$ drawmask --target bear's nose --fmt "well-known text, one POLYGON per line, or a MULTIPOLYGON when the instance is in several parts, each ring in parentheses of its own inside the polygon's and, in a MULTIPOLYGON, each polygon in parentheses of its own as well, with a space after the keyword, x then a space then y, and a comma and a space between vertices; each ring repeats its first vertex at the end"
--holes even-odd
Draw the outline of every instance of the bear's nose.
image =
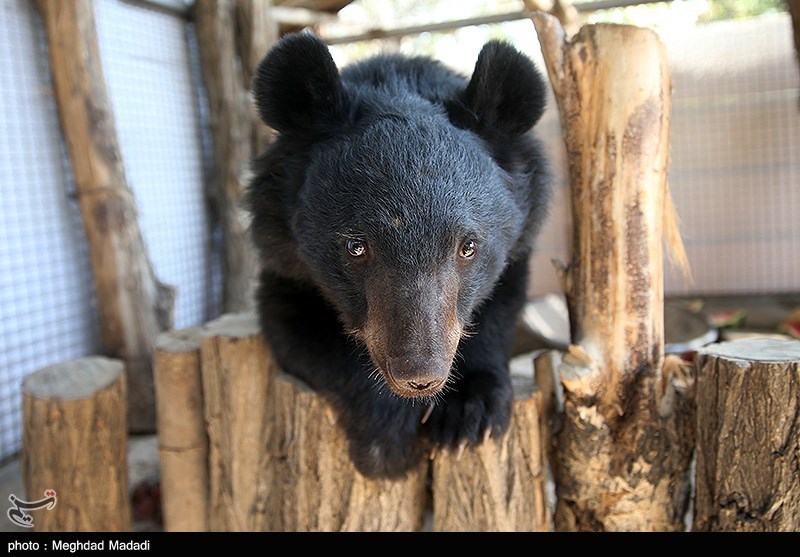
POLYGON ((434 380, 428 381, 423 383, 423 382, 416 381, 410 380, 412 381, 407 381, 408 386, 409 386, 413 389, 420 390, 424 390, 438 386, 441 382, 441 380, 434 380))
POLYGON ((408 358, 398 357, 389 359, 389 374, 399 394, 407 396, 422 396, 431 394, 444 384, 450 370, 450 363, 438 358, 408 358))

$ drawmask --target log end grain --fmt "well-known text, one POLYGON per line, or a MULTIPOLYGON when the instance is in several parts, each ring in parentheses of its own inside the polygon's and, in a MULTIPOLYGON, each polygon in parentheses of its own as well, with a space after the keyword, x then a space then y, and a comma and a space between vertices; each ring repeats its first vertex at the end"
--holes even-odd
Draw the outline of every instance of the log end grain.
POLYGON ((22 384, 23 393, 38 399, 78 400, 92 397, 99 391, 106 389, 115 383, 124 372, 124 366, 121 361, 99 356, 92 356, 48 366, 26 377, 22 384))
POLYGON ((228 313, 205 325, 202 332, 202 338, 216 337, 235 338, 245 338, 260 334, 260 330, 257 315, 253 312, 228 313))
POLYGON ((787 339, 757 338, 751 338, 713 344, 709 345, 698 351, 698 354, 709 355, 730 360, 737 360, 747 362, 771 362, 775 363, 800 361, 800 341, 787 339))
POLYGON ((198 326, 184 329, 173 330, 162 333, 157 338, 155 346, 156 350, 168 353, 185 353, 199 350, 202 331, 198 326))

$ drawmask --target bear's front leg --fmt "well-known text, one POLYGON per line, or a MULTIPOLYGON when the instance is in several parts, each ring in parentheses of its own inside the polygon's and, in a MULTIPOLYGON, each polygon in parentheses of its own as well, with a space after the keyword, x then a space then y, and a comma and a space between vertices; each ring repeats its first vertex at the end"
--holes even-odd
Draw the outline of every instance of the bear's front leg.
POLYGON ((524 257, 506 268, 489 299, 479 309, 473 317, 474 324, 474 334, 462 340, 452 371, 451 381, 445 388, 443 399, 438 401, 424 426, 423 432, 436 447, 457 447, 465 444, 476 445, 489 435, 496 436, 503 434, 508 428, 511 416, 513 393, 508 363, 511 353, 518 316, 525 302, 528 271, 528 258, 524 257))
POLYGON ((379 378, 366 388, 357 387, 340 400, 339 408, 340 422, 348 435, 350 456, 357 469, 366 476, 376 478, 390 478, 401 477, 421 462, 425 454, 422 439, 419 434, 425 405, 411 402, 394 395, 386 385, 381 385, 383 379, 379 378))

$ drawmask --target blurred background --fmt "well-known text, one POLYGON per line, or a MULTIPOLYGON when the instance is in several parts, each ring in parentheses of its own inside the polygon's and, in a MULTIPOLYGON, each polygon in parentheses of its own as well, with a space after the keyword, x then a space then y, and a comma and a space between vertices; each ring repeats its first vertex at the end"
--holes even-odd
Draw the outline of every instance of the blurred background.
MULTIPOLYGON (((705 309, 722 324, 729 323, 776 331, 800 302, 800 81, 789 6, 784 0, 678 0, 658 2, 574 0, 577 23, 616 22, 651 27, 666 44, 673 75, 670 182, 692 271, 692 281, 667 266, 666 296, 705 309)), ((66 147, 53 88, 45 27, 35 1, 0 0, 0 184, 3 202, 0 223, 0 464, 13 459, 22 446, 20 382, 25 376, 49 364, 103 352, 89 251, 81 219, 69 152, 66 147)), ((100 53, 127 182, 134 196, 146 250, 159 280, 175 286, 174 328, 199 326, 225 312, 223 243, 219 212, 208 190, 215 177, 214 135, 192 0, 97 0, 94 5, 100 53)), ((389 51, 433 56, 469 76, 482 44, 495 37, 508 40, 544 68, 535 31, 521 0, 274 0, 272 15, 281 33, 309 27, 327 41, 340 67, 373 53, 389 51)), ((554 205, 540 237, 534 260, 530 299, 560 292, 551 260, 567 261, 569 223, 565 157, 558 114, 551 94, 548 109, 536 132, 548 147, 556 176, 554 205)))

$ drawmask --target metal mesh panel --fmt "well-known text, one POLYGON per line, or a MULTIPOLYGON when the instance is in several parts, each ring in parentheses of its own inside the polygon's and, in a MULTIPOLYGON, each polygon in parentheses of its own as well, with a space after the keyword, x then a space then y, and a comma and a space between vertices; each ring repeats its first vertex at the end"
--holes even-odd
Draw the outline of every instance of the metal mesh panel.
POLYGON ((21 397, 19 386, 25 375, 47 365, 97 351, 97 321, 92 303, 93 289, 84 236, 79 226, 69 164, 65 156, 53 94, 42 23, 33 3, 25 0, 1 0, 0 5, 0 176, 3 204, 0 214, 0 363, 0 461, 15 453, 21 445, 21 397))
POLYGON ((674 275, 667 275, 667 293, 714 294, 796 292, 800 289, 800 192, 800 114, 798 102, 800 87, 788 13, 743 20, 726 21, 697 26, 683 33, 663 34, 673 69, 673 96, 670 180, 695 281, 691 285, 674 275))
POLYGON ((114 112, 127 178, 137 200, 140 224, 149 253, 159 279, 178 288, 175 310, 175 326, 179 328, 201 324, 207 316, 209 232, 204 193, 198 115, 186 34, 186 22, 179 17, 157 10, 115 0, 96 2, 97 29, 106 80, 114 112))

